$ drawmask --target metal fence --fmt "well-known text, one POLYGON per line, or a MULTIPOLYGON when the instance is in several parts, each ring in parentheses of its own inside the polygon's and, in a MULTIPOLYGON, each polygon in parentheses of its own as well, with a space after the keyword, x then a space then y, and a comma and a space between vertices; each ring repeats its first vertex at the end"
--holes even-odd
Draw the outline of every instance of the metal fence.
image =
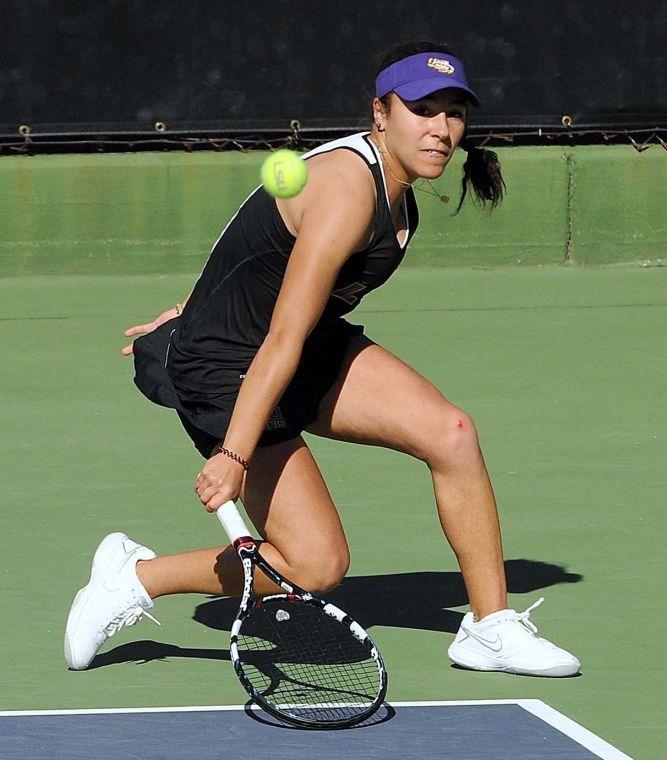
POLYGON ((472 86, 480 95, 484 106, 472 119, 471 130, 480 140, 543 141, 579 138, 613 139, 629 137, 639 146, 664 138, 667 121, 667 4, 661 0, 508 0, 368 0, 164 0, 158 4, 136 0, 5 0, 0 9, 0 136, 3 152, 28 151, 41 147, 120 150, 141 147, 265 147, 290 140, 319 140, 366 125, 378 54, 394 43, 420 39, 445 40, 464 61, 472 86))

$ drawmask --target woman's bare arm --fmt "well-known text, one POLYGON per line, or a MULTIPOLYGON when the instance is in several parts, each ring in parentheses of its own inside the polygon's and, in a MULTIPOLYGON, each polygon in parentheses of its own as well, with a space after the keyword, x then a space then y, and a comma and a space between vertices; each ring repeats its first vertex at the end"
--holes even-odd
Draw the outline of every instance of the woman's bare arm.
MULTIPOLYGON (((297 368, 305 340, 317 323, 326 305, 341 267, 351 254, 367 245, 371 232, 375 209, 375 192, 370 173, 356 156, 340 161, 321 165, 322 171, 311 172, 306 197, 301 199, 302 211, 299 215, 297 241, 292 252, 267 336, 257 353, 242 384, 224 443, 225 447, 247 460, 251 458, 270 415, 285 391, 297 368)), ((209 460, 197 480, 196 491, 209 511, 213 511, 228 499, 237 497, 244 473, 240 464, 223 455, 217 455, 209 460)))

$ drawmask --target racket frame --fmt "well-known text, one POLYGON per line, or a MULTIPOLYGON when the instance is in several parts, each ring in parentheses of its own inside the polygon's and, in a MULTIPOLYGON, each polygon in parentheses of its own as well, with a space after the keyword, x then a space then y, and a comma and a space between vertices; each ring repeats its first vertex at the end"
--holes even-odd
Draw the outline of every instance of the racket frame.
POLYGON ((244 589, 239 609, 231 629, 230 640, 230 658, 237 676, 250 697, 268 713, 283 721, 297 726, 315 729, 344 728, 357 724, 371 716, 384 701, 387 689, 387 671, 377 645, 363 627, 340 608, 288 581, 261 556, 258 543, 250 534, 233 501, 228 501, 218 509, 217 515, 242 563, 244 574, 244 589), (259 568, 268 578, 285 592, 264 597, 260 602, 279 599, 285 599, 291 602, 298 601, 314 606, 335 619, 366 647, 370 656, 375 662, 380 678, 380 688, 377 695, 367 708, 354 716, 333 720, 320 721, 297 717, 282 711, 267 701, 253 685, 245 673, 238 652, 238 635, 244 619, 248 617, 254 605, 254 568, 259 568))

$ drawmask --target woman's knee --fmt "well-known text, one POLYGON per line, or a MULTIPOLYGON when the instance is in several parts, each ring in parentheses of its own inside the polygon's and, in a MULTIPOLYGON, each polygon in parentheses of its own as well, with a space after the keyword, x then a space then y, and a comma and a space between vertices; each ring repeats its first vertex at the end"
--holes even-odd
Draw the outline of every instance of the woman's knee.
POLYGON ((293 581, 307 591, 320 594, 330 591, 341 583, 349 568, 350 560, 348 549, 344 547, 337 550, 327 550, 298 564, 294 569, 293 581))
POLYGON ((428 418, 428 424, 424 426, 420 444, 420 456, 431 469, 448 469, 480 458, 479 440, 476 426, 471 416, 461 409, 448 405, 447 407, 431 414, 428 418))

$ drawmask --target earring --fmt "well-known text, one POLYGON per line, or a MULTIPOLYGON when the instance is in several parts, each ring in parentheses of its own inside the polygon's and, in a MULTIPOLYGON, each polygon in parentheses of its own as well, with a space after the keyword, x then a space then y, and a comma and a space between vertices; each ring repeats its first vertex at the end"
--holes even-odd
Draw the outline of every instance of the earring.
POLYGON ((377 126, 378 131, 384 131, 380 122, 378 120, 376 123, 376 128, 377 126))

